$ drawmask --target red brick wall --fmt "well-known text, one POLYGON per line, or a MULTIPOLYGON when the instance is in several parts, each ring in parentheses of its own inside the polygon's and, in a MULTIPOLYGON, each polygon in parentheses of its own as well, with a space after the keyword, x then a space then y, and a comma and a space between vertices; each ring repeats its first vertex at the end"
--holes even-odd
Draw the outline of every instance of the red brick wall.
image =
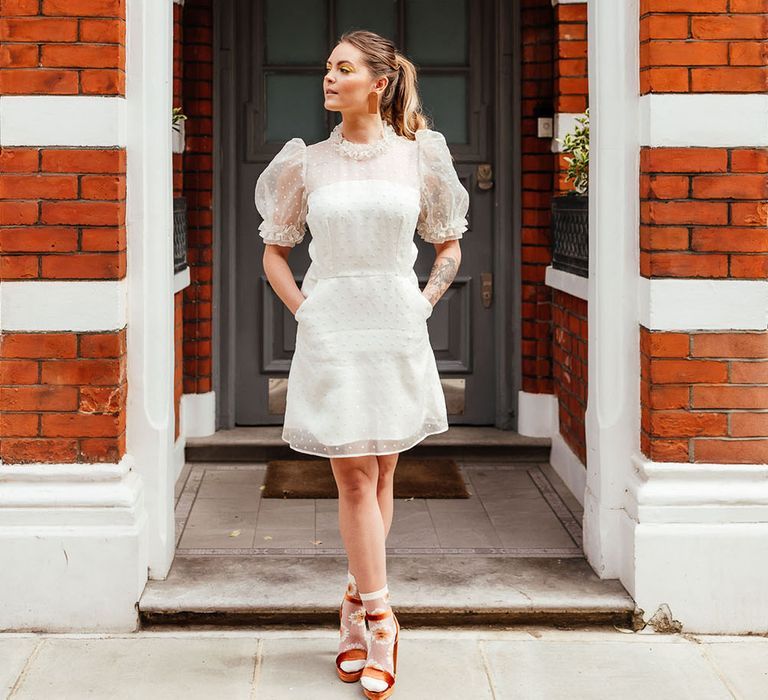
POLYGON ((0 94, 91 95, 125 95, 125 0, 2 0, 0 7, 0 94))
MULTIPOLYGON (((765 280, 768 269, 768 150, 761 148, 642 148, 640 155, 641 214, 640 239, 640 274, 647 278, 745 279, 765 280)), ((732 463, 768 462, 768 423, 764 411, 768 404, 768 333, 747 331, 693 332, 651 331, 641 325, 641 450, 656 461, 732 463)), ((641 92, 716 93, 765 92, 768 75, 765 58, 768 45, 768 3, 764 0, 677 0, 673 2, 641 1, 641 92)))
POLYGON ((651 332, 641 326, 641 383, 642 417, 641 448, 653 460, 716 463, 768 463, 768 414, 764 411, 768 403, 768 332, 697 332, 693 333, 651 332))
POLYGON ((588 106, 587 13, 587 4, 585 2, 572 4, 559 4, 554 7, 556 40, 555 51, 555 111, 561 113, 577 113, 584 112, 588 106))
MULTIPOLYGON (((560 434, 582 463, 586 465, 586 438, 585 421, 588 387, 587 379, 588 349, 587 301, 556 290, 553 298, 554 365, 553 369, 555 393, 558 399, 560 434)), ((584 113, 589 106, 587 22, 587 3, 556 5, 557 57, 555 65, 556 75, 556 111, 560 113, 584 113)), ((574 189, 573 181, 566 181, 569 154, 558 153, 556 166, 558 175, 555 185, 557 195, 574 189)))
POLYGON ((763 279, 768 273, 768 237, 765 230, 768 194, 768 149, 740 148, 643 148, 640 155, 641 220, 640 235, 640 272, 644 277, 658 277, 763 279))
POLYGON ((768 0, 640 0, 640 76, 641 94, 654 93, 757 93, 765 91, 768 78, 768 63, 766 59, 766 39, 768 35, 768 0))
POLYGON ((558 406, 560 433, 573 452, 578 456, 582 463, 586 464, 585 414, 587 405, 588 351, 587 301, 554 289, 553 296, 553 323, 554 333, 553 356, 553 369, 555 393, 558 399, 558 406))
POLYGON ((175 351, 174 360, 174 419, 175 425, 174 440, 178 439, 181 431, 180 416, 180 411, 181 397, 183 393, 183 291, 175 293, 174 302, 174 347, 175 351))
POLYGON ((545 269, 551 261, 550 202, 554 185, 555 160, 552 153, 550 139, 537 137, 537 116, 552 117, 554 108, 553 61, 555 40, 554 27, 554 13, 550 0, 521 0, 521 21, 522 60, 521 72, 522 90, 522 226, 521 275, 522 297, 522 390, 531 393, 553 393, 551 358, 552 347, 551 306, 552 290, 545 283, 545 269))
POLYGON ((6 332, 0 336, 0 433, 0 455, 5 463, 39 462, 117 462, 125 452, 125 404, 127 396, 125 329, 115 333, 34 333, 6 332))
POLYGON ((106 149, 5 147, 0 150, 0 273, 3 280, 37 279, 118 279, 125 276, 126 260, 125 227, 125 152, 123 148, 106 149))
MULTIPOLYGON (((120 280, 126 276, 125 193, 126 154, 124 148, 3 147, 0 151, 0 280, 32 284, 41 280, 120 280)), ((3 332, 0 336, 0 456, 4 462, 117 462, 125 452, 126 360, 126 334, 124 328, 107 332, 3 332)), ((125 0, 2 0, 0 7, 0 93, 18 95, 123 95, 125 91, 125 0)))
MULTIPOLYGON (((588 106, 587 7, 586 3, 555 5, 556 52, 554 68, 555 72, 555 113, 584 113, 588 106)), ((557 177, 555 183, 556 194, 573 190, 573 183, 565 180, 568 164, 566 160, 569 154, 557 153, 557 177)))
MULTIPOLYGON (((174 419, 175 424, 174 439, 178 439, 181 431, 180 420, 180 410, 181 396, 183 392, 183 326, 182 322, 183 306, 183 290, 175 293, 174 302, 174 419)), ((182 92, 183 76, 183 5, 173 3, 173 108, 181 107, 183 112, 182 92)), ((183 155, 179 153, 173 153, 173 196, 178 197, 183 195, 183 155)))
POLYGON ((213 166, 213 24, 211 0, 187 0, 183 12, 183 77, 182 96, 184 111, 189 118, 186 122, 186 148, 183 158, 183 194, 187 198, 188 220, 188 257, 192 284, 184 290, 183 328, 184 334, 184 393, 204 393, 212 391, 212 292, 213 252, 212 227, 213 219, 212 196, 213 166))

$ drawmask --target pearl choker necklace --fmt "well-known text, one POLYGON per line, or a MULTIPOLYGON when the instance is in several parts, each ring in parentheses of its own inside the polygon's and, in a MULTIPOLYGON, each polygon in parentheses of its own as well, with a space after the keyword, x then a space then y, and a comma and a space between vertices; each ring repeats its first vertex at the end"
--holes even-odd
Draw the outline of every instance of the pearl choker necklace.
POLYGON ((342 124, 337 124, 332 131, 329 138, 330 141, 338 152, 345 156, 358 160, 369 158, 381 154, 397 139, 397 135, 393 128, 386 120, 383 124, 384 133, 381 138, 371 143, 356 143, 346 140, 342 135, 342 124))

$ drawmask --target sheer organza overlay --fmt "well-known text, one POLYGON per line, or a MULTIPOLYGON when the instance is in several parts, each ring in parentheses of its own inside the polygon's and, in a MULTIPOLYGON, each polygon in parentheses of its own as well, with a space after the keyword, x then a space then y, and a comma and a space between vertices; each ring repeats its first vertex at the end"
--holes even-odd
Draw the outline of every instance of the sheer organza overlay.
POLYGON ((303 241, 308 225, 310 265, 300 288, 306 298, 297 311, 296 345, 289 373, 282 438, 299 452, 323 456, 351 456, 394 453, 410 448, 428 435, 448 430, 446 405, 426 325, 433 306, 420 291, 413 267, 418 253, 413 232, 432 243, 462 238, 467 229, 468 193, 459 180, 443 135, 430 129, 419 130, 414 141, 396 134, 386 122, 382 138, 368 145, 344 140, 339 124, 325 141, 309 145, 299 138, 290 139, 259 176, 255 188, 255 204, 263 220, 258 229, 264 243, 292 247, 303 241))

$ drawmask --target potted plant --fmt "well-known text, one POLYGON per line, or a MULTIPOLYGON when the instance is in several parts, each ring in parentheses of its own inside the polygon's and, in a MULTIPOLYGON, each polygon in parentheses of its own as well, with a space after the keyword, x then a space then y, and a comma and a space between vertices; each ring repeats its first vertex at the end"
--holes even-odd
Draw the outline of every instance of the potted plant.
POLYGON ((172 110, 172 153, 182 153, 184 150, 185 135, 184 122, 188 117, 182 113, 182 107, 174 107, 172 110))
POLYGON ((563 153, 569 153, 572 157, 565 159, 568 164, 565 180, 574 182, 574 189, 562 195, 554 196, 551 203, 553 252, 552 267, 588 278, 589 225, 588 216, 588 174, 589 152, 589 107, 582 117, 575 118, 579 126, 562 139, 555 138, 561 144, 563 153))

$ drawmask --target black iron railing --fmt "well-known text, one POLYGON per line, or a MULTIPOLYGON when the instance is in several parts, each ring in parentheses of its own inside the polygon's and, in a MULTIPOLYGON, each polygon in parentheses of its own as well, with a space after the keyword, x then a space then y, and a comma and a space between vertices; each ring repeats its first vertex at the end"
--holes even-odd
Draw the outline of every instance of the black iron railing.
POLYGON ((174 253, 174 274, 182 271, 187 265, 187 222, 186 197, 176 197, 174 200, 173 215, 174 253))
POLYGON ((569 272, 584 277, 588 277, 589 241, 588 195, 564 195, 552 197, 552 242, 553 246, 552 259, 553 268, 569 272))

